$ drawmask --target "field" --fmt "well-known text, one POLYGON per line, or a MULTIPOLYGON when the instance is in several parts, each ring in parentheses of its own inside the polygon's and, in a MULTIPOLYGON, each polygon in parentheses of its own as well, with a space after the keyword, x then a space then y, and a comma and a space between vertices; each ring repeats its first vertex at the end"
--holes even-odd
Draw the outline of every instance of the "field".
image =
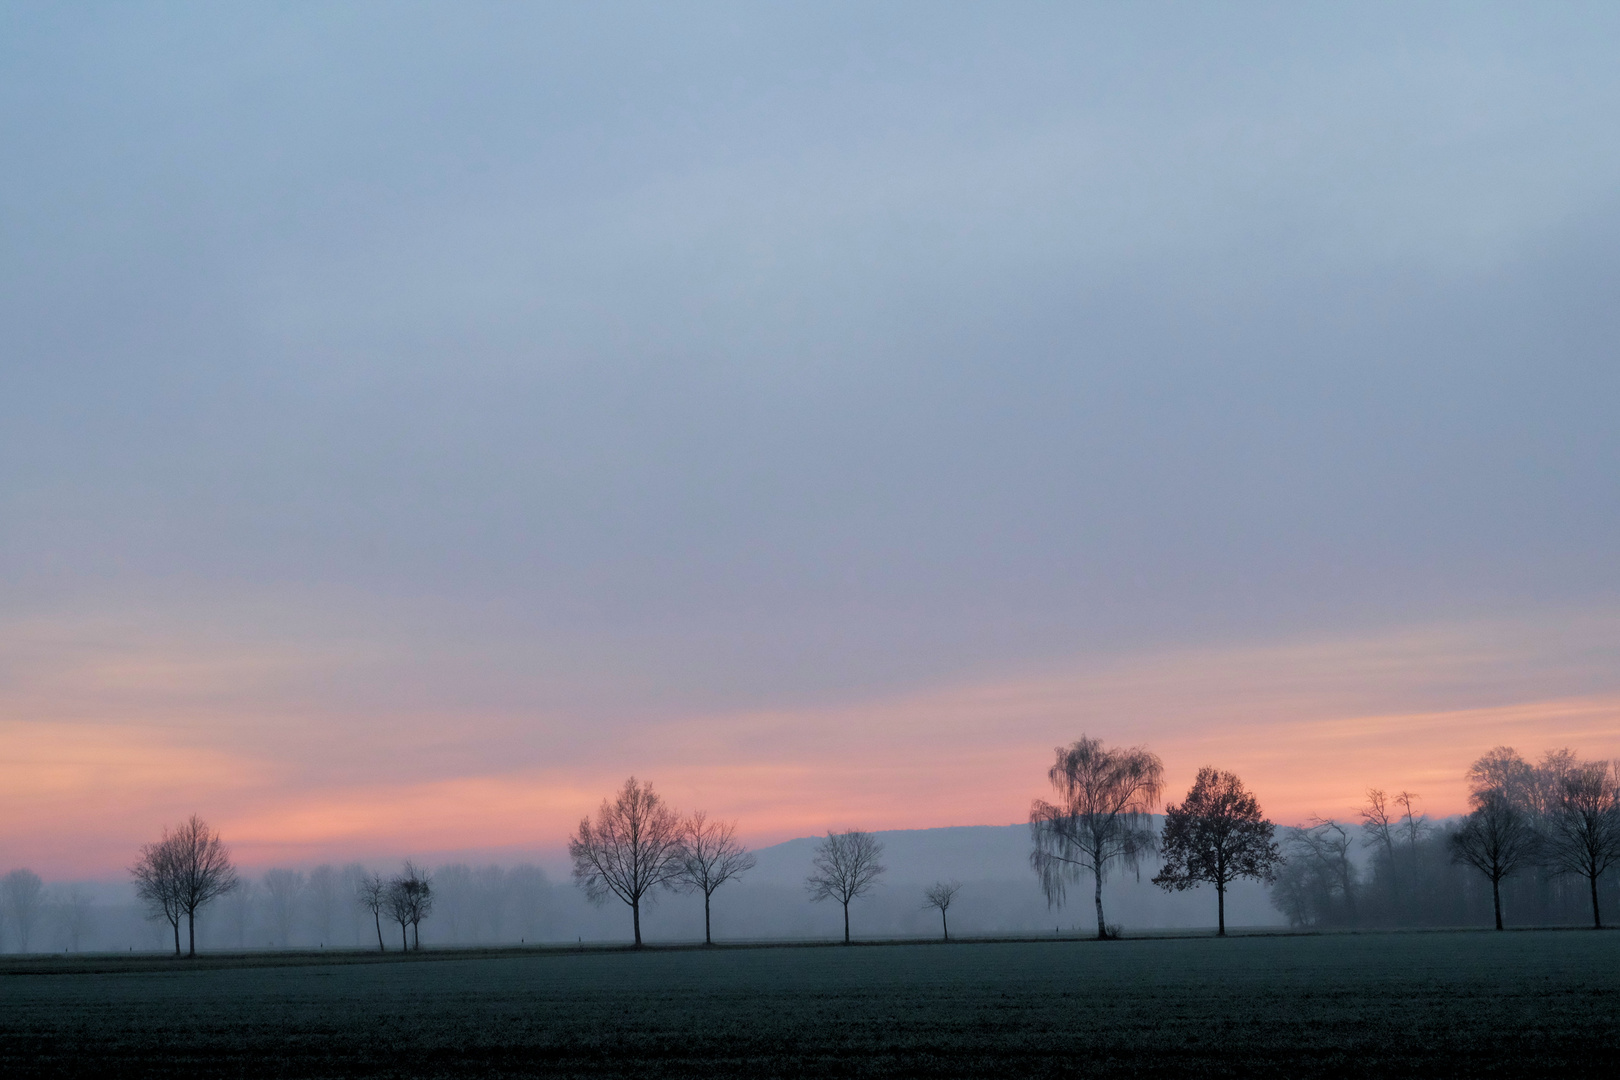
POLYGON ((9 1078, 49 1075, 300 1076, 885 1076, 1600 1076, 1620 1062, 1620 933, 1544 932, 1155 938, 1114 942, 1007 942, 627 951, 448 953, 382 960, 371 955, 206 957, 194 962, 117 957, 11 960, 0 966, 0 1070, 9 1078))

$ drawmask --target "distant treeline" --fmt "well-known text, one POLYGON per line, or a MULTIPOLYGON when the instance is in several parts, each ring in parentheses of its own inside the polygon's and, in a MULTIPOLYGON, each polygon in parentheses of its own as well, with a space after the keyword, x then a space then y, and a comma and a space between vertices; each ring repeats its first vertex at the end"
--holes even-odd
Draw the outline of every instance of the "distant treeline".
POLYGON ((1620 763, 1584 761, 1568 749, 1549 751, 1534 765, 1509 748, 1499 746, 1480 758, 1469 771, 1471 813, 1437 824, 1418 811, 1416 795, 1371 789, 1355 823, 1320 818, 1286 831, 1282 849, 1287 857, 1272 888, 1272 901, 1294 926, 1326 928, 1459 926, 1509 922, 1519 925, 1599 924, 1605 913, 1620 911, 1620 818, 1616 808, 1620 763))

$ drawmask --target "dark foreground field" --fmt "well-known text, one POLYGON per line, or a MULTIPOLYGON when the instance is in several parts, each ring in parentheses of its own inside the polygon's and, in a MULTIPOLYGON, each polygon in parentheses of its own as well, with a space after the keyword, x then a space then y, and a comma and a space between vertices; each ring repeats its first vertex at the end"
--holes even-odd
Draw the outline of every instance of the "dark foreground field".
POLYGON ((376 962, 246 958, 158 964, 133 959, 17 961, 0 968, 0 1071, 9 1078, 43 1075, 285 1076, 672 1076, 709 1075, 864 1076, 1611 1076, 1620 1062, 1620 933, 1523 932, 883 946, 470 955, 376 962))

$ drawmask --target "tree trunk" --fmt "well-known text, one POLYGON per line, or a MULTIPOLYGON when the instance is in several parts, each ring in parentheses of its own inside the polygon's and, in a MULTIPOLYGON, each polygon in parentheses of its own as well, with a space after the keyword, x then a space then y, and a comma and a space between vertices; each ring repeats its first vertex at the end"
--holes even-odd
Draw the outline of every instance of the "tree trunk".
POLYGON ((179 931, 179 918, 177 915, 172 921, 172 926, 174 934, 175 953, 178 957, 182 952, 179 931))
POLYGON ((943 939, 947 941, 949 940, 948 929, 948 922, 945 909, 941 907, 943 939))
POLYGON ((413 947, 416 951, 420 950, 419 922, 413 921, 412 925, 413 947))
POLYGON ((705 945, 712 945, 712 941, 710 919, 710 893, 705 892, 705 945))
POLYGON ((402 938, 402 951, 409 951, 409 942, 406 930, 406 923, 400 922, 402 938))
POLYGON ((1499 878, 1492 878, 1493 890, 1493 899, 1495 914, 1495 929, 1499 931, 1503 930, 1503 923, 1501 911, 1501 906, 1499 886, 1499 878))
POLYGON ((850 941, 848 902, 847 900, 843 902, 844 924, 844 943, 847 945, 850 941))
POLYGON ((385 952, 386 950, 380 927, 380 912, 374 909, 374 916, 379 944, 379 952, 385 952))
POLYGON ((1594 929, 1602 929, 1600 914, 1597 881, 1597 875, 1590 875, 1589 880, 1593 912, 1594 924, 1594 929))
POLYGON ((1218 936, 1226 936, 1224 917, 1224 901, 1225 883, 1216 881, 1218 901, 1218 936))
POLYGON ((1107 935, 1102 902, 1101 874, 1099 870, 1094 870, 1094 880, 1095 884, 1094 899, 1096 911, 1098 930, 1098 940, 1106 939, 1107 935))
POLYGON ((642 944, 641 932, 639 922, 639 897, 632 902, 634 936, 634 945, 639 948, 642 944))
POLYGON ((188 930, 188 955, 195 957, 195 914, 194 909, 187 912, 188 930))

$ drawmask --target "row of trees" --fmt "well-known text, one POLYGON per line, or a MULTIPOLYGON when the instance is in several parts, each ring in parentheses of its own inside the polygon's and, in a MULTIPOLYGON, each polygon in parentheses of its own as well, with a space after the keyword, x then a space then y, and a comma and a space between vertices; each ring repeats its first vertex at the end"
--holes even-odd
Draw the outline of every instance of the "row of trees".
MULTIPOLYGON (((1156 837, 1149 826, 1162 784, 1162 763, 1143 748, 1112 749, 1085 737, 1058 750, 1049 777, 1060 800, 1036 800, 1031 809, 1032 864, 1052 905, 1063 903, 1067 886, 1088 872, 1092 879, 1099 937, 1110 936, 1102 905, 1102 885, 1112 863, 1135 869, 1144 855, 1157 851, 1163 863, 1153 882, 1176 891, 1208 882, 1216 887, 1219 933, 1225 934, 1224 903, 1227 886, 1241 877, 1274 883, 1273 901, 1297 923, 1316 921, 1337 895, 1339 922, 1358 922, 1358 868, 1351 854, 1355 841, 1346 825, 1324 818, 1286 832, 1281 846, 1274 839, 1275 829, 1235 775, 1204 767, 1181 805, 1167 805, 1162 832, 1156 837)), ((1442 833, 1440 845, 1449 864, 1474 870, 1489 884, 1496 929, 1503 929, 1503 883, 1514 876, 1539 872, 1544 893, 1561 880, 1576 879, 1588 896, 1593 927, 1602 928, 1600 881, 1620 860, 1620 763, 1584 761, 1568 749, 1550 752, 1534 767, 1509 747, 1497 747, 1470 768, 1471 812, 1442 833)), ((1415 808, 1417 796, 1405 791, 1392 798, 1373 788, 1362 811, 1362 843, 1374 847, 1390 893, 1421 878, 1421 845, 1432 829, 1415 808), (1404 842, 1409 858, 1400 858, 1396 847, 1404 842)))
MULTIPOLYGON (((739 878, 756 865, 755 856, 737 841, 735 824, 711 821, 703 811, 684 817, 666 805, 651 787, 631 777, 612 799, 604 799, 594 819, 584 818, 569 843, 575 881, 596 904, 615 897, 630 907, 635 945, 641 946, 640 907, 649 894, 659 889, 701 893, 704 899, 705 944, 712 944, 711 901, 714 892, 725 883, 739 878)), ((828 833, 817 846, 805 885, 813 903, 831 899, 842 906, 845 943, 850 941, 850 904, 873 889, 887 868, 881 863, 882 845, 873 834, 859 829, 828 833)), ((957 882, 939 882, 925 890, 924 907, 940 911, 943 934, 948 938, 948 910, 961 885, 957 882)))
MULTIPOLYGON (((1567 750, 1550 753, 1534 767, 1509 748, 1493 749, 1470 769, 1471 813, 1439 830, 1417 809, 1417 795, 1370 790, 1359 827, 1320 817, 1279 833, 1235 774, 1205 767, 1180 803, 1168 804, 1158 830, 1152 818, 1164 785, 1161 759, 1143 747, 1113 748, 1086 736, 1056 752, 1048 777, 1056 796, 1031 803, 1031 865, 1051 907, 1065 904, 1070 888, 1089 879, 1099 939, 1118 933, 1105 919, 1102 885, 1116 866, 1138 871, 1149 854, 1161 860, 1153 883, 1171 892, 1213 885, 1219 934, 1225 935, 1226 891, 1242 878, 1271 884, 1273 903, 1297 925, 1344 925, 1405 921, 1423 902, 1447 913, 1434 922, 1456 925, 1457 897, 1470 888, 1456 873, 1471 869, 1489 887, 1498 930, 1508 883, 1537 871, 1544 892, 1577 878, 1588 896, 1593 926, 1602 926, 1600 882, 1620 858, 1620 765, 1583 761, 1567 750), (1357 845, 1370 850, 1370 879, 1353 856, 1357 845), (1406 918, 1392 917, 1404 903, 1406 918)), ((629 906, 635 945, 641 945, 641 904, 657 889, 702 894, 705 942, 712 942, 711 901, 715 891, 756 866, 755 856, 736 839, 736 825, 674 811, 647 785, 632 778, 568 839, 575 882, 593 903, 615 898, 629 906)), ((242 885, 218 834, 195 816, 143 849, 131 875, 150 916, 168 921, 180 953, 180 921, 187 922, 190 952, 195 953, 197 910, 242 885)), ((850 941, 850 905, 873 889, 886 870, 877 836, 859 829, 828 833, 818 844, 805 885, 811 901, 835 900, 842 908, 845 942, 850 941)), ((420 948, 420 924, 432 914, 438 896, 432 875, 410 862, 393 878, 362 872, 354 885, 354 900, 370 917, 381 950, 384 920, 399 927, 402 948, 420 948)), ((22 870, 0 881, 0 901, 21 911, 41 884, 22 870)), ((961 883, 940 881, 925 891, 923 906, 940 912, 942 933, 949 938, 948 912, 961 883)), ((261 886, 274 907, 303 875, 271 870, 261 886)))
POLYGON ((1615 875, 1609 872, 1620 862, 1620 764, 1584 760, 1567 749, 1548 752, 1533 765, 1511 748, 1495 747, 1468 770, 1471 811, 1459 821, 1436 825, 1418 809, 1418 796, 1405 791, 1389 797, 1382 789, 1369 789, 1358 826, 1320 817, 1288 834, 1284 847, 1289 859, 1273 891, 1273 902, 1298 926, 1454 925, 1474 918, 1483 903, 1499 929, 1511 908, 1521 921, 1554 922, 1576 916, 1583 907, 1594 928, 1603 926, 1604 897, 1615 898, 1615 875), (1353 856, 1358 846, 1369 856, 1364 867, 1353 856))

